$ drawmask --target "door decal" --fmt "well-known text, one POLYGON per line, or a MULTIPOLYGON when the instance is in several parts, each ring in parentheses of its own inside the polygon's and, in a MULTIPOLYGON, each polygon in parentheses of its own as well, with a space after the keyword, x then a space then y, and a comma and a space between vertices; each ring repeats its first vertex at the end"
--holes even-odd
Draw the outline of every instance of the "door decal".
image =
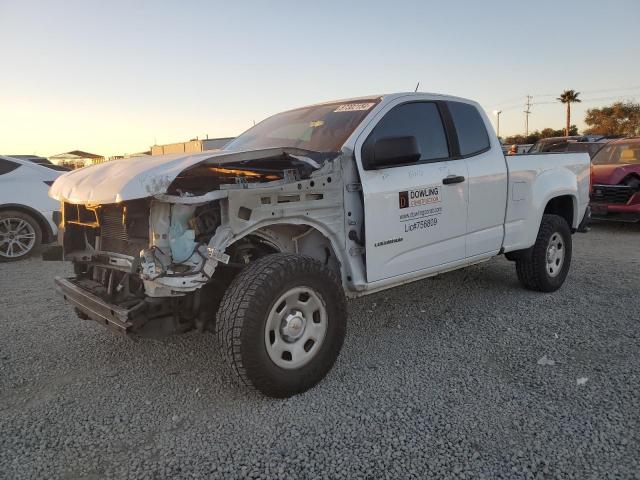
POLYGON ((441 185, 436 184, 432 185, 423 186, 404 191, 400 191, 398 195, 399 215, 399 222, 403 225, 402 232, 405 233, 414 232, 425 229, 430 229, 436 227, 438 223, 437 217, 441 215, 443 210, 442 206, 441 185))

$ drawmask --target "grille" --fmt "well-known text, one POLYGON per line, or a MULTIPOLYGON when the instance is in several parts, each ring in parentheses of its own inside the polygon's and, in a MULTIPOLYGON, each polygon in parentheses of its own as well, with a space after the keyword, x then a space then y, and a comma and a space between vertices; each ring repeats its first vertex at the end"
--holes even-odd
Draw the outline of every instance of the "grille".
POLYGON ((594 185, 592 190, 591 199, 593 202, 610 204, 627 204, 631 197, 636 192, 631 187, 623 186, 612 186, 594 185))
POLYGON ((141 250, 148 247, 148 230, 149 208, 146 202, 138 201, 115 205, 103 205, 100 210, 100 222, 101 250, 133 256, 138 256, 141 250))
POLYGON ((117 239, 125 241, 129 240, 129 238, 123 213, 123 208, 115 206, 109 206, 103 209, 101 217, 101 234, 103 238, 117 239))

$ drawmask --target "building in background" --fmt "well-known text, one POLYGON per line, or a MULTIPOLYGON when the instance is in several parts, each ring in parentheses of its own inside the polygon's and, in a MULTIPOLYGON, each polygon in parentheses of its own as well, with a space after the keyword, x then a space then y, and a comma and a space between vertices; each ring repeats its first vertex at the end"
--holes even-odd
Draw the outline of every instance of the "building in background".
POLYGON ((222 148, 235 137, 227 137, 225 138, 203 139, 192 139, 186 142, 182 142, 162 145, 155 145, 151 146, 151 155, 160 155, 174 153, 195 153, 210 150, 217 150, 222 148))
POLYGON ((108 161, 126 159, 130 158, 134 158, 150 156, 152 151, 148 150, 147 151, 121 155, 116 155, 109 157, 108 161))
POLYGON ((105 157, 100 155, 90 153, 78 150, 58 154, 47 158, 54 164, 63 166, 74 169, 97 164, 102 163, 106 161, 105 157))
POLYGON ((200 139, 193 139, 186 142, 182 142, 162 145, 153 145, 149 150, 130 154, 116 155, 107 158, 104 156, 78 150, 71 151, 51 156, 47 159, 55 165, 59 165, 74 169, 97 164, 107 161, 116 161, 121 159, 134 158, 139 158, 144 161, 144 157, 152 155, 160 155, 174 153, 194 153, 211 150, 217 150, 222 148, 235 137, 224 137, 226 138, 200 139))

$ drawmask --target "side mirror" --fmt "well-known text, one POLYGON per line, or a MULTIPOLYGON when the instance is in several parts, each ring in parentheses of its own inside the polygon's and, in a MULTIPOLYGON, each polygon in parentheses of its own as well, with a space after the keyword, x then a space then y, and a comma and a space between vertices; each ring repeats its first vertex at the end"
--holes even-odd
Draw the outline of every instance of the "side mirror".
POLYGON ((375 143, 365 143, 362 150, 362 155, 363 167, 367 170, 382 168, 389 166, 399 165, 411 163, 418 161, 421 157, 420 149, 417 140, 415 136, 407 136, 403 137, 391 137, 378 139, 375 143))

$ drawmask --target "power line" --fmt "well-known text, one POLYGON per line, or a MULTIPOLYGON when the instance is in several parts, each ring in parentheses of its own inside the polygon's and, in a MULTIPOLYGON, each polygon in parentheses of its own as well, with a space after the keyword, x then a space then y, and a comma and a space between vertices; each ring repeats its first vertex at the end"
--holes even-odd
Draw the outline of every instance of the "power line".
MULTIPOLYGON (((580 91, 579 94, 586 94, 599 93, 620 91, 631 90, 636 90, 640 89, 640 85, 635 85, 637 86, 620 87, 605 89, 594 90, 580 91)), ((518 108, 520 104, 521 95, 498 102, 491 104, 497 107, 500 106, 506 106, 506 109, 514 108, 518 108)), ((542 93, 534 93, 533 96, 538 97, 553 97, 558 94, 542 93)), ((556 103, 554 102, 544 102, 547 103, 556 103)), ((538 102, 537 104, 542 104, 542 102, 538 102)))
MULTIPOLYGON (((624 101, 625 97, 634 99, 640 95, 640 91, 636 92, 632 92, 625 94, 612 96, 589 98, 581 98, 581 102, 585 103, 597 101, 618 100, 624 101)), ((536 102, 532 103, 532 106, 538 106, 547 105, 560 104, 561 102, 555 100, 553 101, 546 101, 536 102)), ((514 110, 522 107, 520 103, 515 105, 501 108, 501 110, 506 111, 514 110)))
MULTIPOLYGON (((624 100, 625 95, 627 97, 634 98, 640 94, 640 92, 635 93, 624 95, 620 95, 603 97, 580 99, 582 101, 579 103, 584 103, 596 101, 617 100, 624 100)), ((537 102, 534 104, 535 106, 540 105, 544 105, 557 104, 562 102, 556 101, 551 101, 549 102, 537 102)))
POLYGON ((620 88, 616 88, 606 89, 595 90, 580 92, 581 93, 587 94, 596 93, 600 93, 618 91, 631 90, 635 90, 640 89, 640 85, 636 86, 620 88))
POLYGON ((519 102, 521 98, 521 96, 519 96, 517 97, 508 99, 498 103, 495 103, 494 106, 498 106, 502 105, 509 104, 513 103, 517 101, 519 102))
POLYGON ((640 95, 640 91, 635 93, 630 93, 622 95, 611 96, 605 97, 592 98, 582 99, 582 102, 598 101, 613 100, 619 100, 624 101, 625 97, 630 98, 634 98, 639 95, 640 95))

